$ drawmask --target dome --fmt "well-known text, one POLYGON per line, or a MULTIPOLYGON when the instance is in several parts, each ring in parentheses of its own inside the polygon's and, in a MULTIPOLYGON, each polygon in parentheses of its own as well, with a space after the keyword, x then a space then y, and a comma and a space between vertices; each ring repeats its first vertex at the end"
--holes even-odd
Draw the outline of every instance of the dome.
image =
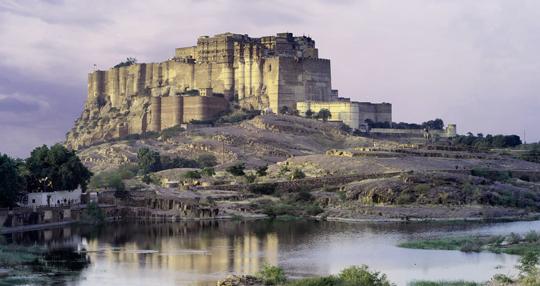
POLYGON ((264 111, 268 113, 272 113, 273 112, 271 108, 270 107, 266 107, 265 109, 264 107, 264 111))

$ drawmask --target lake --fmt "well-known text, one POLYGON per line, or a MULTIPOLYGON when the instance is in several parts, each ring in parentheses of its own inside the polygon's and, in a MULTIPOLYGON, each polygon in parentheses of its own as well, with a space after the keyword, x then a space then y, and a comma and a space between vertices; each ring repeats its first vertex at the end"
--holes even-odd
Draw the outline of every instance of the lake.
POLYGON ((465 253, 457 251, 417 250, 399 248, 394 245, 405 241, 467 235, 508 235, 511 231, 523 234, 530 230, 540 230, 540 221, 488 223, 471 222, 461 223, 353 223, 301 220, 282 221, 278 220, 251 220, 246 221, 188 221, 172 223, 139 221, 120 221, 98 226, 77 226, 10 234, 7 240, 26 245, 40 244, 55 249, 86 250, 90 262, 81 272, 82 279, 75 281, 62 281, 64 285, 216 285, 216 281, 224 278, 229 274, 253 274, 264 260, 284 268, 288 277, 295 278, 317 275, 335 274, 348 266, 366 264, 369 268, 387 274, 389 280, 401 286, 414 279, 447 280, 463 279, 487 282, 496 273, 511 274, 517 273, 513 267, 519 256, 503 254, 481 253, 465 253))

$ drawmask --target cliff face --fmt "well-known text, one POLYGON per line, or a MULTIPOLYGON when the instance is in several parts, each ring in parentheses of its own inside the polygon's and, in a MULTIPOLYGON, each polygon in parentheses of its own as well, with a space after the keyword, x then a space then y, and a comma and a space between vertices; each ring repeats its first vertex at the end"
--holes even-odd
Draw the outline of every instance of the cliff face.
POLYGON ((62 143, 69 149, 77 149, 82 146, 87 146, 121 136, 134 133, 141 133, 146 130, 147 120, 151 97, 138 94, 130 96, 125 96, 120 98, 118 107, 112 107, 111 97, 103 94, 98 96, 89 98, 85 102, 85 108, 80 117, 75 123, 75 125, 66 135, 66 140, 62 143))

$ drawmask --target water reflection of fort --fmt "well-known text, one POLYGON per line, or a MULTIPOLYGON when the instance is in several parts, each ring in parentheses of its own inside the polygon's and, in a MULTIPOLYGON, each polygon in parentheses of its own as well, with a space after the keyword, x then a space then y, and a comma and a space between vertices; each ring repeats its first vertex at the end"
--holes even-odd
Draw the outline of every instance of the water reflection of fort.
MULTIPOLYGON (((53 248, 70 246, 74 249, 88 250, 92 261, 111 271, 129 271, 134 275, 134 269, 152 269, 169 270, 195 273, 214 273, 220 276, 233 272, 240 273, 254 273, 265 259, 274 265, 278 263, 278 237, 277 232, 284 230, 268 231, 270 221, 244 222, 218 221, 189 221, 173 223, 145 222, 128 221, 130 222, 117 222, 100 226, 76 226, 11 234, 10 240, 16 243, 29 245, 38 244, 53 248)), ((281 241, 294 240, 292 234, 281 241)))
POLYGON ((165 224, 151 223, 138 223, 138 227, 134 228, 127 224, 120 224, 108 226, 107 233, 98 240, 89 240, 87 249, 94 250, 104 249, 108 261, 111 267, 117 266, 119 262, 148 269, 152 268, 167 269, 178 271, 213 273, 228 273, 235 270, 245 273, 254 273, 262 262, 261 253, 272 263, 277 264, 278 254, 278 239, 276 233, 270 233, 260 237, 254 232, 248 231, 245 224, 221 221, 204 221, 200 222, 185 222, 165 224))

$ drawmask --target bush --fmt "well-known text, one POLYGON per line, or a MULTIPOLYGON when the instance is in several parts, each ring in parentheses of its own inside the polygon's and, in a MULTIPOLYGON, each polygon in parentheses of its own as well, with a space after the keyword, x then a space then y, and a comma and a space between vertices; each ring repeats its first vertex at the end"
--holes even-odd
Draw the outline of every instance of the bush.
POLYGON ((197 155, 195 159, 195 160, 200 168, 208 167, 212 167, 217 165, 217 160, 216 156, 211 153, 204 153, 206 154, 197 155))
POLYGON ((307 188, 301 188, 297 195, 296 196, 296 200, 299 201, 310 201, 312 197, 312 195, 307 188))
POLYGON ((352 130, 352 128, 348 125, 344 123, 342 123, 340 127, 340 130, 345 131, 343 132, 350 133, 352 130))
POLYGON ((283 268, 275 266, 270 265, 266 260, 260 266, 260 270, 255 273, 255 277, 262 280, 265 285, 274 285, 283 284, 287 281, 287 277, 284 272, 283 268))
POLYGON ((302 179, 306 177, 305 173, 301 170, 297 168, 295 168, 292 175, 291 179, 302 179))
POLYGON ((283 166, 279 172, 278 175, 282 176, 283 175, 288 172, 291 172, 289 168, 287 166, 283 166))
POLYGON ((246 182, 250 184, 254 182, 257 177, 254 173, 250 173, 245 175, 246 182))
POLYGON ((209 196, 207 196, 205 200, 205 201, 202 202, 203 205, 208 206, 213 206, 211 207, 215 206, 215 201, 213 197, 209 196))
POLYGON ((325 211, 317 204, 312 204, 304 207, 304 211, 309 215, 310 215, 314 216, 319 214, 325 211))
POLYGON ((119 166, 117 171, 121 179, 130 179, 132 178, 136 175, 138 170, 138 166, 136 164, 124 163, 119 166))
POLYGON ((530 175, 526 174, 524 174, 519 177, 520 180, 529 182, 530 180, 530 175))
POLYGON ((212 167, 206 167, 202 169, 201 172, 202 175, 207 175, 205 176, 211 177, 216 174, 214 168, 212 167))
POLYGON ((87 204, 88 214, 90 218, 94 221, 103 221, 106 219, 107 215, 105 211, 96 203, 92 202, 88 202, 87 204))
POLYGON ((536 232, 535 230, 531 230, 525 234, 524 240, 529 243, 536 243, 540 241, 540 233, 536 232))
POLYGON ((178 125, 168 128, 165 129, 160 132, 160 136, 163 138, 169 138, 176 135, 180 132, 185 131, 185 129, 179 125, 178 125))
POLYGON ((153 173, 149 173, 149 174, 144 175, 142 179, 140 180, 146 184, 155 184, 153 185, 160 186, 161 184, 161 179, 162 177, 153 173))
POLYGON ((374 271, 373 272, 369 271, 367 265, 362 265, 361 267, 355 266, 351 266, 347 268, 342 270, 338 275, 338 277, 346 281, 351 282, 355 285, 363 285, 384 286, 388 286, 393 285, 386 278, 386 274, 383 274, 379 277, 380 272, 374 271))
POLYGON ((508 236, 506 240, 507 240, 508 244, 512 245, 513 244, 518 244, 522 239, 521 235, 517 233, 511 232, 509 236, 508 236))
POLYGON ((518 260, 519 264, 514 267, 520 271, 520 277, 519 279, 521 283, 520 285, 537 285, 540 281, 540 275, 539 271, 537 267, 540 261, 540 253, 537 251, 530 251, 521 256, 518 260))
POLYGON ((418 193, 423 194, 427 193, 431 188, 430 184, 420 184, 414 187, 414 191, 418 193))
POLYGON ((501 283, 514 283, 514 282, 511 278, 506 275, 502 274, 495 274, 493 277, 493 279, 499 281, 501 283))
POLYGON ((410 195, 402 193, 396 199, 396 203, 400 205, 408 204, 412 202, 412 199, 410 195))
POLYGON ((199 179, 201 178, 201 174, 197 171, 187 171, 184 175, 185 178, 192 179, 192 180, 195 179, 199 179))
POLYGON ((487 169, 474 167, 470 173, 474 176, 483 177, 485 178, 493 181, 504 182, 508 181, 512 176, 510 171, 492 171, 491 169, 487 169))
POLYGON ((264 184, 255 184, 250 187, 250 191, 253 193, 258 194, 269 195, 274 193, 276 188, 277 184, 274 184, 266 183, 264 184))
POLYGON ((262 177, 267 175, 268 165, 264 165, 266 166, 262 166, 258 168, 257 168, 256 172, 259 177, 262 177))
POLYGON ((120 176, 117 174, 113 174, 115 175, 111 175, 105 179, 108 181, 108 187, 110 188, 114 188, 115 190, 120 192, 125 190, 125 185, 122 180, 120 176))
POLYGON ((241 162, 243 163, 237 163, 226 168, 226 172, 230 173, 231 174, 236 177, 245 175, 244 168, 245 170, 245 163, 241 162))

